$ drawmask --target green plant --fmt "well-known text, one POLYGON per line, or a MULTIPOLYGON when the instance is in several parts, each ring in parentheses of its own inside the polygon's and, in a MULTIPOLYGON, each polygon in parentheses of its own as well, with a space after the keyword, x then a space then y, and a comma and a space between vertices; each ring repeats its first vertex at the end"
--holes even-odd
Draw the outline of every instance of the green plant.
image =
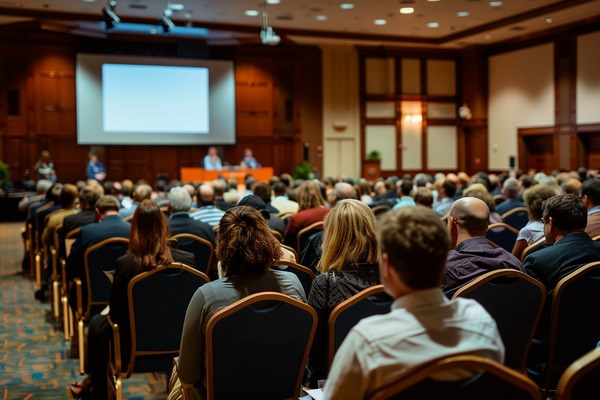
POLYGON ((306 160, 296 166, 294 172, 294 178, 297 179, 311 179, 312 173, 312 168, 311 164, 307 161, 306 160))
POLYGON ((367 160, 374 161, 380 160, 381 159, 381 155, 380 151, 376 150, 371 150, 367 155, 367 160))
POLYGON ((9 172, 8 165, 1 161, 0 162, 0 186, 4 186, 8 182, 9 178, 9 172))

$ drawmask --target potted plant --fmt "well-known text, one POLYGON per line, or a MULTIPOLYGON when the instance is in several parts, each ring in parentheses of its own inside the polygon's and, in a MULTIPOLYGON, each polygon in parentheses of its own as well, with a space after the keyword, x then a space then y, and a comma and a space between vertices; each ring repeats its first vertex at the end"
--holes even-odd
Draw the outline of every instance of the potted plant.
POLYGON ((367 160, 372 161, 380 161, 381 159, 381 154, 379 150, 373 150, 369 152, 367 156, 367 160))
POLYGON ((312 167, 310 163, 306 160, 296 166, 294 172, 294 178, 297 179, 304 179, 302 180, 312 179, 312 167))
POLYGON ((362 167, 362 177, 369 181, 375 180, 381 177, 381 165, 380 167, 381 159, 381 152, 378 150, 371 150, 367 155, 365 160, 363 160, 362 167))

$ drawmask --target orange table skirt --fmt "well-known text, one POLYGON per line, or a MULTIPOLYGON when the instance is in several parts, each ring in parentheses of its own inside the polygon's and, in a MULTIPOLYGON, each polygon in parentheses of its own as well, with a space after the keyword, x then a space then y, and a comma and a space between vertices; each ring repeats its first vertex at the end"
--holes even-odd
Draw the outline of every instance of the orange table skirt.
POLYGON ((248 174, 252 174, 257 181, 268 182, 273 175, 273 167, 265 167, 254 169, 238 169, 206 170, 202 168, 189 168, 183 167, 180 171, 180 178, 184 183, 191 182, 204 182, 213 180, 222 177, 226 179, 230 179, 233 178, 237 180, 238 184, 244 184, 245 176, 248 174))

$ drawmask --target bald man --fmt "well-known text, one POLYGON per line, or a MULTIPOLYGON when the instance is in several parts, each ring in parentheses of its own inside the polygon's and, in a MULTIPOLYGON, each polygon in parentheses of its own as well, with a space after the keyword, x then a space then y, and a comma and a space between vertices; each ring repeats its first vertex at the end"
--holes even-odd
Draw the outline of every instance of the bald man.
POLYGON ((214 201, 214 190, 212 186, 208 184, 202 184, 198 189, 198 193, 197 197, 198 201, 198 210, 190 214, 191 218, 208 223, 212 227, 218 225, 222 216, 226 213, 216 207, 214 201))
POLYGON ((450 236, 452 249, 448 253, 446 269, 442 283, 443 290, 450 299, 456 290, 476 277, 492 270, 509 268, 523 270, 522 263, 512 254, 501 248, 495 248, 490 245, 485 237, 489 219, 489 209, 485 202, 475 197, 467 197, 455 201, 450 209, 447 227, 450 236))

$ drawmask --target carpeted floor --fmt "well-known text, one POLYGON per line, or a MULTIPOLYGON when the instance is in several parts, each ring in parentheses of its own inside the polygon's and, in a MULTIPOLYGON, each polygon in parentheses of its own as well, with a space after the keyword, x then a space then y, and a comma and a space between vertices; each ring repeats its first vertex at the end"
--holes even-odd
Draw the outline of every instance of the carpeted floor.
MULTIPOLYGON (((70 344, 65 342, 61 332, 52 317, 50 303, 42 304, 34 299, 35 283, 29 276, 20 273, 23 254, 23 244, 20 236, 21 222, 0 224, 0 395, 4 400, 23 399, 68 399, 67 388, 70 382, 80 379, 78 368, 78 360, 70 358, 70 344)), ((129 379, 124 381, 123 388, 124 398, 134 400, 147 399, 154 400, 166 398, 166 377, 162 374, 135 374, 129 379)))

